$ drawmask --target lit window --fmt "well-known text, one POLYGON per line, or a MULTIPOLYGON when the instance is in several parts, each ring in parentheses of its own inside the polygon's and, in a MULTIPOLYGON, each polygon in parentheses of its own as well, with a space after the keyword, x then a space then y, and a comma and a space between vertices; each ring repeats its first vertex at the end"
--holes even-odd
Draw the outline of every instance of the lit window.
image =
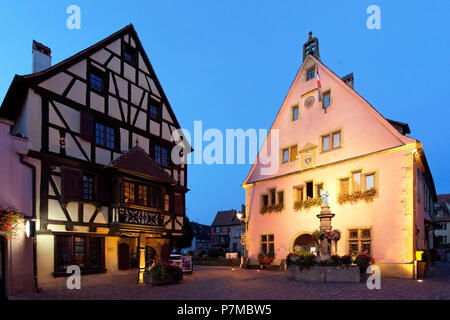
POLYGON ((369 190, 375 187, 374 182, 374 174, 369 174, 365 176, 365 181, 366 179, 365 185, 366 183, 365 189, 368 190, 369 190))
POLYGON ((296 106, 292 108, 292 121, 298 120, 299 114, 299 108, 300 107, 296 106))
POLYGON ((129 182, 125 182, 124 185, 124 199, 125 203, 135 203, 135 186, 134 184, 129 182))
POLYGON ((324 92, 323 99, 323 108, 326 108, 330 106, 330 92, 326 92, 325 94, 324 92))
POLYGON ((138 200, 139 204, 146 206, 148 202, 147 201, 148 190, 147 186, 143 185, 138 185, 138 200))

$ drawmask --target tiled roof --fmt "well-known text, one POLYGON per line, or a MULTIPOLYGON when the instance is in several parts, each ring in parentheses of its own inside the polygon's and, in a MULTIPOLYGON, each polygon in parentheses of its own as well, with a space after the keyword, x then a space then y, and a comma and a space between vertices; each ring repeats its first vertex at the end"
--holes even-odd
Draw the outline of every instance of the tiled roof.
POLYGON ((237 225, 241 224, 240 220, 236 218, 236 210, 229 210, 227 211, 218 211, 214 220, 212 224, 212 226, 226 226, 237 225))
POLYGON ((163 169, 139 146, 135 146, 127 152, 123 154, 118 158, 109 164, 108 167, 116 168, 122 170, 147 176, 156 180, 167 182, 173 184, 177 184, 177 182, 163 169))

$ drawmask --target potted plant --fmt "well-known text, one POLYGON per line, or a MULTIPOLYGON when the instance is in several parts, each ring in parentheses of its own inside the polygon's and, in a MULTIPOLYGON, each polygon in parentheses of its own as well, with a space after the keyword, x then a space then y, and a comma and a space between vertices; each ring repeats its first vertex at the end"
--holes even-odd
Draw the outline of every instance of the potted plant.
POLYGON ((268 252, 267 254, 263 252, 260 252, 258 255, 258 259, 260 266, 261 270, 262 269, 266 266, 271 264, 274 261, 275 257, 275 253, 273 252, 268 252))
POLYGON ((7 239, 14 239, 18 238, 23 231, 24 227, 24 218, 23 214, 14 209, 0 209, 0 235, 7 239))
POLYGON ((144 275, 144 283, 151 284, 152 286, 156 286, 161 285, 173 283, 179 283, 183 278, 183 274, 181 269, 177 267, 172 265, 168 265, 164 264, 157 259, 155 259, 152 264, 149 268, 145 270, 144 275))
POLYGON ((369 265, 374 264, 375 261, 373 257, 366 253, 361 253, 357 255, 354 261, 357 266, 359 267, 361 275, 362 274, 364 274, 369 266, 369 265))

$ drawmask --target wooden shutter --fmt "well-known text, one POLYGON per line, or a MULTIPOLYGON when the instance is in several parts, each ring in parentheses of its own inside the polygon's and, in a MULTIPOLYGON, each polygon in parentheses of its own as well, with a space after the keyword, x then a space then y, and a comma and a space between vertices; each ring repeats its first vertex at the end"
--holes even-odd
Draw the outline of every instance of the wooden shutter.
POLYGON ((93 141, 94 137, 94 119, 93 115, 85 111, 81 111, 80 128, 80 134, 81 138, 89 141, 93 141))
POLYGON ((101 203, 105 204, 109 204, 110 200, 110 194, 111 190, 110 185, 110 181, 107 176, 103 175, 97 175, 96 184, 96 200, 101 203))
POLYGON ((69 169, 64 169, 62 174, 63 174, 62 178, 63 188, 63 195, 65 198, 76 199, 80 198, 81 188, 81 175, 80 171, 73 170, 69 169))
POLYGON ((174 213, 177 214, 181 215, 184 213, 183 210, 183 199, 182 195, 178 194, 174 194, 174 213))

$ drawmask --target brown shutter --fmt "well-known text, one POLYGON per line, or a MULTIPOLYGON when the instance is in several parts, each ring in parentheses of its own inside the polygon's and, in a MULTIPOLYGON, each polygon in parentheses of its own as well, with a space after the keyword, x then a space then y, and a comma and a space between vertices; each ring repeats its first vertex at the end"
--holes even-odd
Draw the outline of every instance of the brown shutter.
POLYGON ((94 119, 93 115, 85 111, 81 111, 80 128, 80 134, 81 138, 89 141, 93 141, 94 135, 94 119))
POLYGON ((81 175, 80 171, 73 170, 69 169, 64 169, 62 173, 63 174, 62 178, 63 188, 63 195, 65 198, 76 199, 80 198, 81 188, 81 175))
POLYGON ((177 214, 182 215, 183 213, 183 199, 182 195, 176 194, 174 194, 174 213, 177 214))
POLYGON ((110 186, 110 182, 107 176, 103 175, 98 175, 96 180, 96 200, 101 203, 105 204, 109 204, 110 200, 110 193, 111 189, 110 186))

